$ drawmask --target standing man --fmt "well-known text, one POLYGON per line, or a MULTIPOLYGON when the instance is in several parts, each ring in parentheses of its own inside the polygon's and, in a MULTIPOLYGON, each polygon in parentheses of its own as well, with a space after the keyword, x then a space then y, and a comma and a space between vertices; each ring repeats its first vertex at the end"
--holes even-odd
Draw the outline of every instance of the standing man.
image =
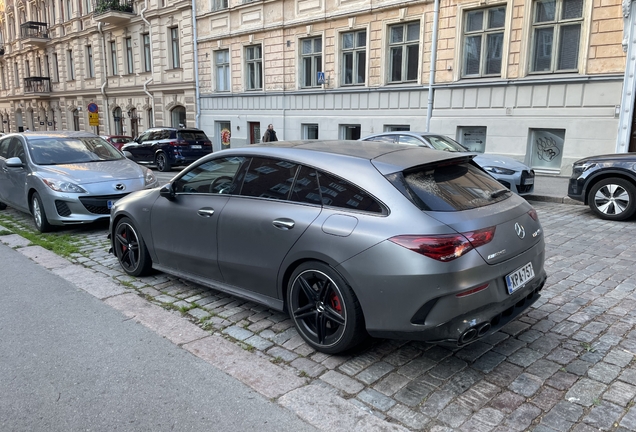
POLYGON ((275 130, 274 129, 272 124, 269 124, 267 129, 263 137, 262 141, 265 142, 269 142, 278 141, 275 130))

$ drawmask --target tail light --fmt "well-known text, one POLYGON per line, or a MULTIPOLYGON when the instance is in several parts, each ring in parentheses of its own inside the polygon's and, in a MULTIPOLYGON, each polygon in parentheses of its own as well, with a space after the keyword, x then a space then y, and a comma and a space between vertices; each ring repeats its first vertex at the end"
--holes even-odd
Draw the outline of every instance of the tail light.
POLYGON ((211 141, 205 141, 201 144, 204 146, 210 146, 212 145, 211 141))
POLYGON ((460 257, 473 249, 484 245, 490 242, 494 238, 495 226, 478 230, 464 233, 437 235, 432 236, 414 235, 404 235, 392 237, 390 241, 413 251, 434 259, 439 261, 448 262, 460 257))
POLYGON ((177 140, 175 141, 170 141, 169 144, 171 146, 185 146, 189 144, 185 141, 181 140, 177 140))

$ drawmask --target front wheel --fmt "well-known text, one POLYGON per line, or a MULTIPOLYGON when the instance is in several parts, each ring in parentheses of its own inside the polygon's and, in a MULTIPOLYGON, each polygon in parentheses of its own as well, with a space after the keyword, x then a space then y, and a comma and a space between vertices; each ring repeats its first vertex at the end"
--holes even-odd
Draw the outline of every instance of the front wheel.
POLYGON ((618 178, 606 178, 595 184, 591 189, 588 196, 588 204, 592 211, 602 219, 620 221, 630 218, 636 212, 636 188, 633 184, 626 180, 618 178))
POLYGON ((36 228, 42 233, 50 231, 52 227, 48 221, 44 207, 41 199, 38 193, 34 192, 31 198, 31 210, 36 228))
POLYGON ((326 264, 319 262, 307 262, 300 265, 291 276, 288 288, 288 306, 289 312, 300 334, 307 343, 318 351, 330 354, 335 354, 348 350, 365 341, 367 337, 362 310, 358 300, 351 289, 340 275, 326 264))
POLYGON ((117 222, 114 235, 114 247, 115 253, 121 266, 127 274, 134 276, 142 276, 150 273, 152 266, 152 261, 144 242, 130 218, 124 217, 117 222))
POLYGON ((167 157, 165 153, 161 152, 156 155, 155 159, 155 163, 159 172, 169 172, 171 169, 171 164, 167 157))

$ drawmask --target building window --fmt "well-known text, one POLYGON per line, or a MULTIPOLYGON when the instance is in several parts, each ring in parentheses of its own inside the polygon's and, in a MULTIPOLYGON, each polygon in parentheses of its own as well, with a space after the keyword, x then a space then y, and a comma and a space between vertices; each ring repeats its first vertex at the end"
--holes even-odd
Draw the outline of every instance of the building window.
POLYGON ((564 147, 565 133, 565 129, 530 129, 531 155, 531 167, 539 169, 553 170, 555 171, 560 170, 564 147))
POLYGON ((319 125, 317 124, 302 124, 302 127, 303 139, 318 139, 319 125))
POLYGON ((361 125, 340 125, 340 139, 347 140, 359 140, 361 137, 361 125))
POLYGON ((113 119, 114 123, 115 135, 123 135, 122 115, 122 111, 120 107, 116 107, 113 111, 113 119))
POLYGON ((261 45, 245 47, 247 81, 246 85, 248 90, 262 89, 262 49, 261 45))
POLYGON ((71 0, 65 0, 65 14, 66 21, 69 21, 72 17, 72 11, 71 4, 71 0))
POLYGON ((59 82, 59 66, 58 57, 57 53, 53 53, 53 59, 54 75, 55 73, 54 80, 57 82, 59 82))
POLYGON ((178 27, 170 28, 170 33, 172 64, 172 69, 180 68, 180 63, 179 40, 179 31, 178 27))
POLYGON ((534 2, 533 18, 531 59, 530 72, 540 72, 576 71, 578 67, 579 50, 583 15, 583 0, 542 0, 534 2))
POLYGON ((419 44, 420 22, 409 23, 389 26, 389 83, 401 82, 416 81, 418 76, 419 56, 419 44))
POLYGON ((219 50, 214 52, 214 56, 216 75, 216 91, 230 91, 230 71, 229 54, 229 50, 219 50))
POLYGON ((154 120, 153 111, 151 107, 150 109, 148 109, 146 113, 147 117, 148 128, 150 128, 154 127, 154 120))
POLYGON ((30 76, 30 64, 29 60, 25 60, 25 78, 31 77, 30 76))
POLYGON ((114 76, 118 75, 117 53, 117 49, 116 42, 111 40, 110 45, 110 53, 112 69, 112 75, 114 76))
POLYGON ((18 64, 16 61, 14 64, 14 84, 16 88, 18 88, 20 87, 19 76, 19 69, 18 64))
POLYGON ((130 37, 125 39, 126 53, 127 64, 126 65, 128 74, 132 74, 134 71, 134 64, 132 46, 132 40, 130 37))
POLYGON ((75 74, 74 65, 73 54, 72 50, 68 50, 67 53, 68 76, 68 80, 75 80, 75 74))
POLYGON ((212 0, 212 4, 211 7, 212 11, 216 11, 229 8, 228 7, 228 0, 212 0))
POLYGON ((364 84, 366 80, 366 39, 367 33, 365 29, 360 31, 343 33, 342 38, 342 85, 347 85, 364 84))
POLYGON ((171 117, 172 127, 179 128, 186 128, 186 109, 182 106, 176 106, 171 112, 171 117))
POLYGON ((36 73, 38 77, 42 77, 43 76, 42 71, 42 61, 40 57, 38 56, 36 59, 36 73))
POLYGON ((410 126, 408 125, 385 125, 384 127, 384 131, 387 132, 406 131, 410 131, 410 126))
POLYGON ((89 45, 86 47, 87 61, 87 69, 88 77, 90 78, 94 78, 95 74, 94 69, 94 61, 93 56, 92 47, 93 46, 89 45))
POLYGON ((465 14, 463 41, 463 54, 462 77, 475 77, 501 74, 504 29, 506 8, 501 6, 490 8, 470 11, 465 14))
POLYGON ((73 120, 73 125, 74 131, 79 131, 80 129, 80 113, 78 109, 74 109, 72 112, 73 120))
POLYGON ((144 68, 145 72, 150 72, 151 70, 151 64, 152 60, 151 55, 150 38, 150 34, 143 34, 142 36, 143 40, 144 58, 144 68))
POLYGON ((317 87, 318 85, 317 73, 322 71, 322 37, 317 37, 315 38, 305 39, 301 41, 301 87, 317 87))

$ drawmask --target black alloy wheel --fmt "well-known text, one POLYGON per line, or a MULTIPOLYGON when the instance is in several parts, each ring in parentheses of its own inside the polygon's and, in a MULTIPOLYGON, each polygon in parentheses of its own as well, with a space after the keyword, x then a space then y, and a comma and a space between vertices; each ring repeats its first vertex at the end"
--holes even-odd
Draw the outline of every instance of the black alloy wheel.
POLYGON ((118 221, 115 229, 114 238, 114 249, 119 262, 126 273, 133 276, 142 276, 147 274, 151 271, 152 263, 150 256, 143 240, 138 234, 131 219, 125 217, 118 221))
POLYGON ((307 343, 319 351, 326 353, 333 354, 348 350, 362 342, 366 339, 366 332, 364 328, 364 319, 360 305, 355 295, 341 276, 326 264, 319 262, 306 262, 297 268, 290 279, 288 291, 288 305, 289 312, 300 334, 307 343))
POLYGON ((171 164, 167 157, 165 153, 161 152, 158 152, 155 158, 155 163, 159 172, 169 172, 171 169, 171 164))
POLYGON ((588 204, 592 211, 602 219, 620 221, 630 218, 636 211, 636 187, 628 181, 620 178, 606 178, 595 184, 590 190, 588 197, 588 204))

